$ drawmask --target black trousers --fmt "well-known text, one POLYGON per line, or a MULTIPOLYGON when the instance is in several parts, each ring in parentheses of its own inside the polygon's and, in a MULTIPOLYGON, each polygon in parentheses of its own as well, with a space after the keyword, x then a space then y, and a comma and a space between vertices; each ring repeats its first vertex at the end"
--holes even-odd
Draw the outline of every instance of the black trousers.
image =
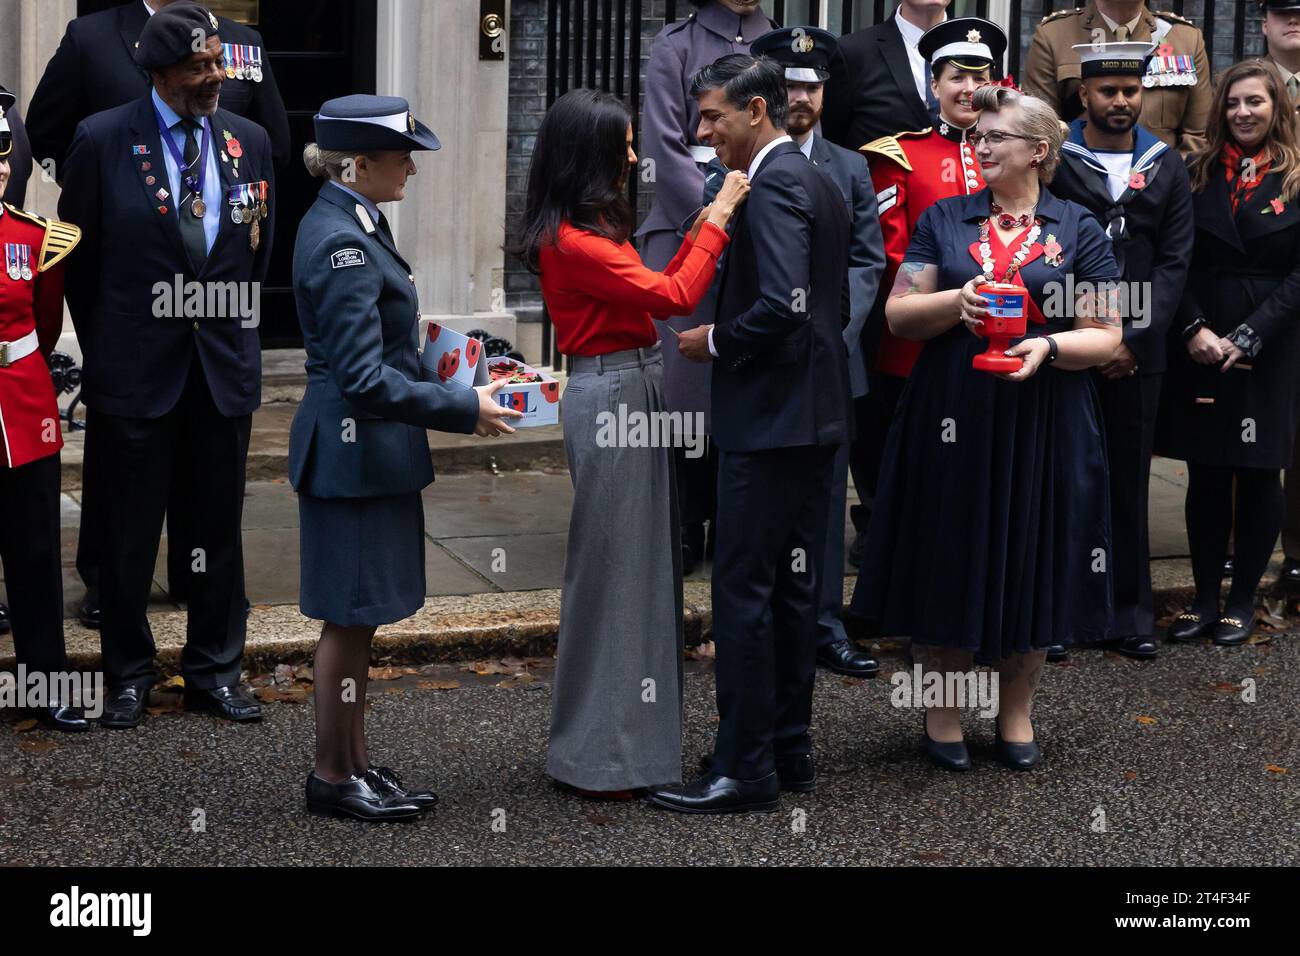
POLYGON ((1248 621, 1253 615, 1256 591, 1266 569, 1283 523, 1284 498, 1278 469, 1243 468, 1188 462, 1188 490, 1185 505, 1185 516, 1192 567, 1197 592, 1193 607, 1199 614, 1218 613, 1223 563, 1227 554, 1230 532, 1235 570, 1223 610, 1225 615, 1248 621))
POLYGON ((1111 564, 1115 604, 1115 632, 1118 637, 1152 636, 1154 628, 1154 606, 1151 582, 1148 519, 1150 469, 1162 375, 1133 375, 1113 380, 1093 372, 1102 408, 1109 465, 1112 535, 1111 564))
MULTIPOLYGON (((166 516, 169 542, 167 588, 173 599, 187 600, 190 566, 187 557, 192 552, 193 496, 188 480, 191 470, 184 458, 186 450, 183 444, 177 444, 178 460, 173 466, 173 481, 168 493, 166 516)), ((80 525, 76 558, 76 568, 87 590, 87 598, 96 605, 99 600, 99 558, 97 542, 102 530, 102 515, 99 496, 102 482, 92 475, 97 453, 92 451, 95 441, 88 427, 83 448, 83 469, 80 525)))
POLYGON ((716 493, 718 469, 718 451, 709 435, 705 443, 704 453, 694 458, 687 457, 685 448, 680 442, 674 450, 674 461, 678 491, 680 520, 683 528, 713 520, 716 512, 716 493))
POLYGON ((110 686, 153 682, 155 648, 146 615, 166 503, 175 463, 188 464, 188 482, 193 491, 193 536, 187 556, 191 569, 186 644, 181 657, 181 671, 188 685, 207 689, 238 682, 246 633, 245 598, 241 524, 251 415, 227 419, 216 409, 196 355, 183 393, 175 407, 159 419, 137 419, 91 412, 86 435, 99 434, 95 444, 98 460, 90 475, 100 483, 99 506, 102 519, 97 540, 102 621, 101 638, 107 680, 110 686))
POLYGON ((857 425, 856 437, 850 448, 849 466, 857 492, 862 503, 850 508, 850 517, 856 530, 865 534, 873 504, 883 459, 884 447, 892 420, 907 379, 874 371, 870 378, 870 390, 867 395, 855 400, 854 408, 857 425))
POLYGON ((3 564, 16 658, 29 669, 47 672, 67 671, 63 624, 63 598, 60 551, 60 457, 57 453, 14 468, 0 467, 0 499, 7 504, 5 519, 0 521, 0 560, 3 564))
POLYGON ((1285 514, 1282 535, 1283 546, 1286 557, 1294 561, 1300 561, 1300 432, 1298 432, 1290 465, 1285 472, 1285 514))
POLYGON ((811 446, 750 453, 720 453, 717 538, 712 578, 713 630, 716 649, 715 667, 719 724, 713 759, 716 773, 752 780, 772 772, 777 757, 811 753, 810 728, 815 667, 816 613, 821 556, 816 544, 824 539, 835 446, 811 446))

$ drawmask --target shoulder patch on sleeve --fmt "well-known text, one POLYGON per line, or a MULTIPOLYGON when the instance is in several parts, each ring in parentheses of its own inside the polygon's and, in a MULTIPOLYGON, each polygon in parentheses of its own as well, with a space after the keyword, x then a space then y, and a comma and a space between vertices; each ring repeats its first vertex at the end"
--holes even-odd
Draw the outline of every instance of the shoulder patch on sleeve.
POLYGON ((66 257, 82 239, 82 231, 77 225, 49 219, 45 224, 45 235, 39 258, 39 271, 45 272, 66 257))
POLYGON ((334 252, 331 257, 332 268, 337 269, 356 266, 365 266, 365 260, 364 252, 356 248, 346 248, 334 252))

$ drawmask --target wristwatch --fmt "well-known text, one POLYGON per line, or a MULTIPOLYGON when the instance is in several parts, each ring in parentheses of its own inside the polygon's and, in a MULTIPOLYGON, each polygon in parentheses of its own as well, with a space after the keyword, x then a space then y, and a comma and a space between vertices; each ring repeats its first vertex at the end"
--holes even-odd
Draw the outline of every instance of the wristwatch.
POLYGON ((1049 352, 1045 360, 1045 364, 1049 364, 1054 363, 1058 356, 1059 352, 1058 344, 1053 336, 1049 335, 1044 337, 1049 347, 1049 352))
POLYGON ((1181 334, 1184 341, 1188 341, 1202 328, 1206 327, 1208 324, 1203 317, 1199 317, 1192 322, 1183 329, 1181 334))

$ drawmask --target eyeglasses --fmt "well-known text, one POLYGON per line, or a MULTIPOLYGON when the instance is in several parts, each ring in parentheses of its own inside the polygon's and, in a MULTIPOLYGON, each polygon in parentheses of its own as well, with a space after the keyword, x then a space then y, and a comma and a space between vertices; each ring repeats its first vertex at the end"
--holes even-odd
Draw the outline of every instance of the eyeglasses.
POLYGON ((992 147, 1000 146, 1010 139, 1020 139, 1037 143, 1038 138, 1020 134, 1008 133, 997 129, 986 134, 978 132, 967 133, 967 139, 973 147, 978 148, 981 142, 986 142, 992 147))

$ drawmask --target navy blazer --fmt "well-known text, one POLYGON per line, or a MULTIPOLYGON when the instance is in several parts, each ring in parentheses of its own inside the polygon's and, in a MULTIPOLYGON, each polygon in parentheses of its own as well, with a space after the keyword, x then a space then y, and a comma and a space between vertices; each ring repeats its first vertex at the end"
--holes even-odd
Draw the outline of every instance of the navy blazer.
POLYGON ((755 172, 749 197, 734 219, 732 241, 723 262, 713 340, 718 353, 712 376, 712 423, 718 448, 728 452, 750 452, 796 446, 839 444, 852 439, 847 351, 841 331, 842 294, 849 263, 849 221, 845 201, 833 179, 813 166, 792 141, 773 147, 755 172))
MULTIPOLYGON (((133 0, 123 5, 78 17, 68 23, 64 37, 44 70, 28 110, 28 127, 36 160, 54 159, 54 176, 61 184, 66 178, 64 166, 77 125, 90 115, 134 101, 151 89, 150 73, 134 63, 134 47, 150 16, 139 0, 133 0)), ((263 82, 226 78, 221 86, 220 107, 258 123, 267 130, 276 166, 281 168, 289 162, 290 134, 288 118, 260 33, 250 27, 218 15, 218 33, 222 42, 262 47, 263 82)))
POLYGON ((384 219, 368 230, 357 211, 358 201, 336 185, 327 182, 299 226, 293 261, 294 290, 307 356, 308 386, 290 428, 290 481, 297 492, 324 498, 378 497, 417 492, 435 479, 425 429, 473 433, 479 417, 478 392, 427 378, 419 360, 419 308, 415 277, 395 246, 384 219))
POLYGON ((867 319, 873 307, 886 263, 875 192, 865 155, 837 146, 815 133, 810 157, 813 165, 826 172, 834 179, 842 194, 851 222, 848 277, 842 303, 843 338, 847 346, 851 392, 855 399, 868 393, 868 376, 863 354, 862 339, 867 319))
POLYGON ((909 130, 921 130, 931 125, 925 98, 918 95, 907 51, 894 13, 881 22, 840 38, 830 61, 830 78, 826 85, 822 129, 829 141, 855 151, 878 138, 909 130))
POLYGON ((261 126, 218 108, 211 119, 214 149, 220 149, 226 130, 244 147, 237 175, 233 163, 218 160, 224 197, 234 185, 267 181, 270 216, 259 224, 260 240, 257 251, 250 249, 251 224, 233 224, 223 198, 218 236, 197 274, 182 240, 176 197, 158 198, 157 191, 170 185, 151 93, 133 102, 89 117, 79 125, 65 165, 66 176, 59 204, 59 217, 82 228, 84 238, 67 260, 66 296, 84 358, 83 396, 88 407, 116 416, 155 419, 171 411, 182 393, 196 349, 216 407, 227 418, 249 414, 260 405, 261 346, 256 319, 242 318, 230 308, 218 308, 215 315, 159 317, 156 284, 197 281, 253 305, 251 281, 260 283, 266 275, 272 244, 276 194, 269 138, 261 126))

